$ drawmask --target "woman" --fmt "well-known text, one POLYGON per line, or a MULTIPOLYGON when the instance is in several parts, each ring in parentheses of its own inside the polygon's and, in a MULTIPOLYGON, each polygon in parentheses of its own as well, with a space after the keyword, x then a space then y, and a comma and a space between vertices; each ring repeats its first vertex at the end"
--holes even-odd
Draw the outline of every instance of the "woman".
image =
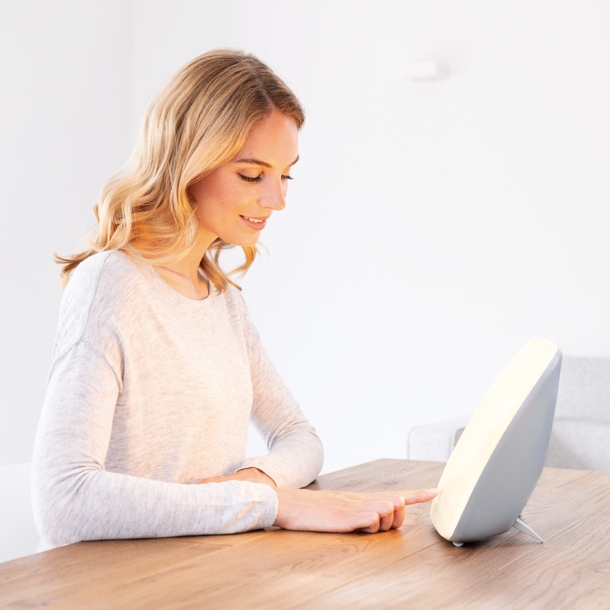
MULTIPOLYGON (((238 289, 217 264, 221 249, 236 244, 245 251, 244 273, 254 260, 258 238, 273 212, 283 209, 291 166, 298 160, 297 136, 305 117, 295 96, 272 71, 253 56, 231 51, 215 51, 198 57, 179 71, 149 107, 130 167, 107 184, 95 209, 98 230, 90 251, 60 259, 65 290, 46 399, 36 441, 33 468, 35 514, 45 549, 81 540, 233 533, 274 525, 288 529, 373 532, 401 526, 406 498, 399 494, 352 494, 301 490, 318 475, 322 464, 322 445, 265 354, 238 289), (250 417, 266 436, 270 453, 260 458, 243 459, 250 417)), ((428 501, 434 490, 408 494, 406 502, 428 501)))

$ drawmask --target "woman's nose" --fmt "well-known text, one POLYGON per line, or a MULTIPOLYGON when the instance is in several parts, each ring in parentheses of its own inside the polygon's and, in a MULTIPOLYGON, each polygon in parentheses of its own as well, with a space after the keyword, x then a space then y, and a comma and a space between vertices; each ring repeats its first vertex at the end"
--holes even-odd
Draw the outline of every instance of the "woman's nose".
POLYGON ((275 210, 281 210, 285 208, 286 204, 284 190, 281 184, 268 189, 270 190, 265 193, 259 202, 260 206, 275 210))

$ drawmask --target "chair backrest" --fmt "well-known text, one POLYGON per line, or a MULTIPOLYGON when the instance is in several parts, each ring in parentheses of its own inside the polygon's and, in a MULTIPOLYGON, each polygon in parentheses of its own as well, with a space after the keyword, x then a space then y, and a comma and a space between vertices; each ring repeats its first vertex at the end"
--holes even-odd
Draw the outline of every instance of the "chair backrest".
POLYGON ((552 467, 585 469, 610 471, 610 358, 573 357, 565 356, 563 359, 553 431, 548 451, 546 465, 552 467))
POLYGON ((30 483, 31 479, 31 463, 25 463, 7 466, 0 466, 0 562, 6 561, 34 553, 40 538, 35 526, 32 507, 30 483))
MULTIPOLYGON (((610 471, 610 358, 572 357, 564 355, 562 365, 554 423, 545 465, 551 467, 610 471)), ((407 458, 412 459, 447 461, 471 417, 464 416, 459 418, 413 427, 409 433, 407 443, 407 458)))

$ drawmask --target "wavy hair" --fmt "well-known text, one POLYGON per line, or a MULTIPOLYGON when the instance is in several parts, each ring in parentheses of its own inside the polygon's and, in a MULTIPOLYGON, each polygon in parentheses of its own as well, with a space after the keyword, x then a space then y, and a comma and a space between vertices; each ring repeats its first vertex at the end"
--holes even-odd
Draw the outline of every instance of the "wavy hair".
MULTIPOLYGON (((127 166, 104 186, 97 204, 93 208, 96 220, 96 235, 88 240, 90 249, 67 257, 55 255, 56 263, 63 265, 60 282, 65 286, 71 273, 81 262, 97 252, 119 249, 139 260, 160 265, 173 263, 185 258, 195 245, 198 224, 188 187, 233 158, 241 150, 252 128, 276 110, 293 119, 299 129, 304 121, 304 112, 296 97, 283 81, 267 66, 253 55, 231 50, 216 50, 201 55, 180 69, 154 99, 145 114, 136 147, 127 166)), ((226 275, 220 266, 219 257, 223 249, 233 246, 218 238, 210 245, 199 266, 220 293, 230 284, 236 285, 227 277, 235 273, 245 273, 256 257, 257 247, 243 247, 246 262, 226 275)))

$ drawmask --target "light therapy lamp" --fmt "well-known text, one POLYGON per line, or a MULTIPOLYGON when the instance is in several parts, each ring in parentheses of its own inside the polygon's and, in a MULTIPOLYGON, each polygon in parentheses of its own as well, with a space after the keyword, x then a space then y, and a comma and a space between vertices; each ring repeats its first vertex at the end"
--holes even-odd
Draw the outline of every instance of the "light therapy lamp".
POLYGON ((432 502, 430 516, 433 524, 441 536, 460 547, 463 543, 484 540, 515 527, 542 542, 541 538, 521 519, 521 513, 536 485, 542 472, 550 438, 556 403, 562 356, 560 348, 545 339, 535 338, 526 343, 495 381, 474 413, 458 442, 446 465, 438 485, 439 494, 432 502))

